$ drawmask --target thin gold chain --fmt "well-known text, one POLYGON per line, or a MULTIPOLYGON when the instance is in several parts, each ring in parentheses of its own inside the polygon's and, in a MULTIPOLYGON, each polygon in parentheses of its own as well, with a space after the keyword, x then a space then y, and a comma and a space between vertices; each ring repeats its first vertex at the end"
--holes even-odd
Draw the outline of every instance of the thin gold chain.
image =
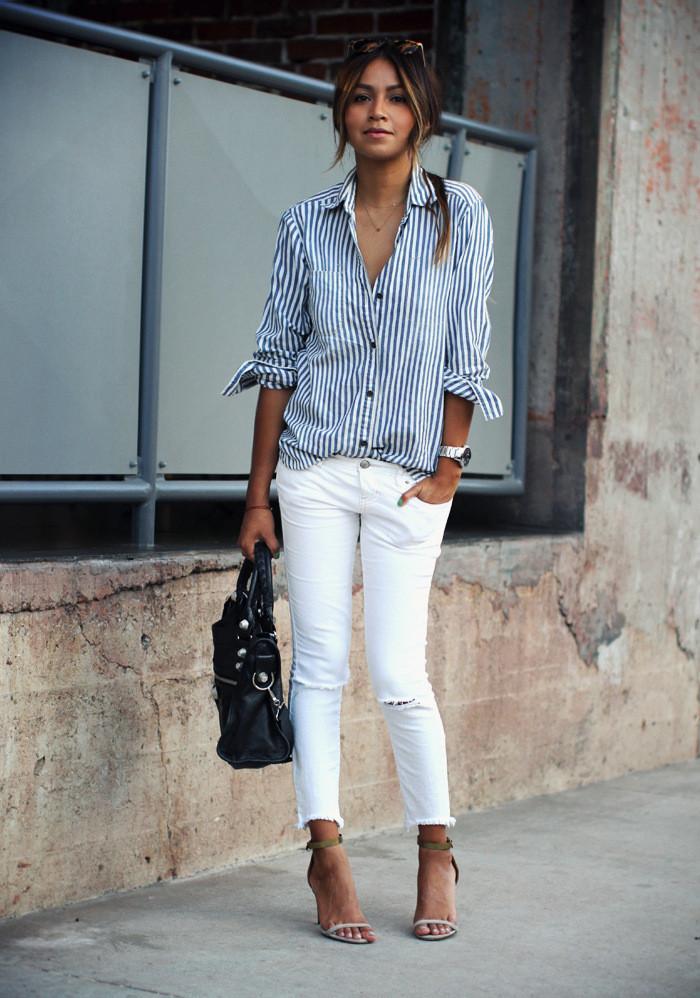
POLYGON ((378 233, 385 226, 395 210, 395 208, 403 205, 402 201, 393 203, 390 211, 382 225, 377 226, 369 210, 368 206, 364 203, 361 204, 365 211, 373 227, 378 233))

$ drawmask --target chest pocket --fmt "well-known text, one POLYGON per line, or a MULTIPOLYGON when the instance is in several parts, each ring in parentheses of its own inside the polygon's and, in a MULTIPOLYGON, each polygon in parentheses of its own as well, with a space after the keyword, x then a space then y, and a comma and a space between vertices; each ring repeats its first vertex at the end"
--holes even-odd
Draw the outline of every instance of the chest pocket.
POLYGON ((321 341, 338 348, 338 341, 357 341, 361 336, 361 331, 357 326, 357 318, 354 313, 351 279, 344 270, 315 269, 310 272, 309 314, 315 330, 321 341))

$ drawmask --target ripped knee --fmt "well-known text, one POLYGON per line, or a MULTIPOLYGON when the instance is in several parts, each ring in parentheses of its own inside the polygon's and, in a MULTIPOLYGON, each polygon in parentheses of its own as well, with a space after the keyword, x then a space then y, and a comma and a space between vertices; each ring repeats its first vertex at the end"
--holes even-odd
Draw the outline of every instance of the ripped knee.
POLYGON ((421 701, 415 698, 405 700, 393 699, 382 699, 382 704, 399 708, 403 708, 415 705, 420 705, 421 701))

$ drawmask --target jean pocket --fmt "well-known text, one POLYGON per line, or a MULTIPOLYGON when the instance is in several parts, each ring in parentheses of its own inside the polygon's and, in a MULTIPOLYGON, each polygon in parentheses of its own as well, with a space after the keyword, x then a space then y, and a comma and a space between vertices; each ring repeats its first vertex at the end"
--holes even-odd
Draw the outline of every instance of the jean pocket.
MULTIPOLYGON (((414 485, 419 483, 422 479, 416 481, 406 472, 404 468, 400 467, 396 476, 396 482, 401 492, 405 491, 414 485)), ((416 495, 409 498, 409 504, 415 502, 421 506, 430 507, 444 508, 450 505, 453 501, 452 497, 448 500, 444 502, 436 503, 429 502, 416 495)))
POLYGON ((414 496, 413 499, 414 499, 423 506, 442 508, 446 507, 452 503, 453 499, 451 498, 446 501, 438 503, 428 502, 422 499, 418 496, 414 496))

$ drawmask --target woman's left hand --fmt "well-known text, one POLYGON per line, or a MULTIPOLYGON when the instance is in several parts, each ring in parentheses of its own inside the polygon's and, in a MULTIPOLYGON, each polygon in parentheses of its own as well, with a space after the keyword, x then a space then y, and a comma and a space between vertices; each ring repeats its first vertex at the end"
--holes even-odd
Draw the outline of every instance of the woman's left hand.
POLYGON ((448 502, 454 496, 461 477, 461 467, 454 462, 454 471, 450 468, 446 470, 439 469, 436 473, 419 481, 401 494, 397 504, 401 506, 406 504, 411 497, 419 496, 421 501, 431 504, 439 504, 448 502))

